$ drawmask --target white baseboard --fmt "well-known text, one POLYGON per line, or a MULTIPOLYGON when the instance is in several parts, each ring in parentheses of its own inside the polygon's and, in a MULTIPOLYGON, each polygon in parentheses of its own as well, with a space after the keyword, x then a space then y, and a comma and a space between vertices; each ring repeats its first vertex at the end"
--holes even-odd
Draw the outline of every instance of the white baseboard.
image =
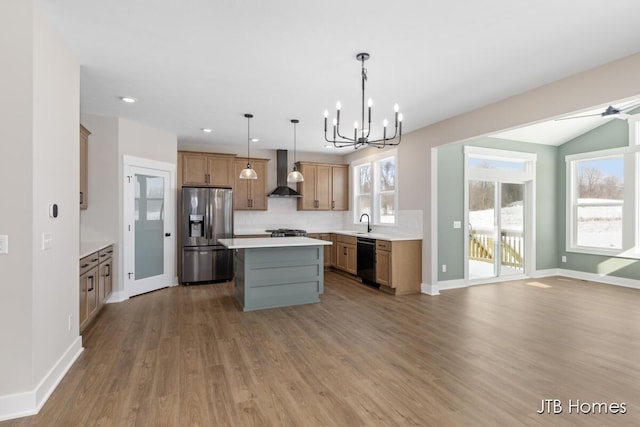
POLYGON ((25 392, 10 395, 0 396, 0 421, 33 415, 37 414, 53 392, 64 376, 82 352, 84 350, 82 346, 82 337, 78 336, 38 385, 33 390, 25 392))
MULTIPOLYGON (((533 272, 530 277, 533 278, 541 278, 555 276, 562 276, 580 280, 584 280, 636 289, 640 289, 640 280, 623 278, 607 275, 603 275, 559 268, 555 269, 538 270, 533 272)), ((461 279, 453 280, 439 282, 433 285, 422 284, 422 293, 433 295, 438 295, 440 291, 467 287, 474 285, 461 279)), ((504 279, 488 280, 486 284, 512 280, 512 278, 504 279)))
POLYGON ((454 279, 456 280, 452 280, 442 281, 438 282, 436 286, 438 287, 439 291, 446 290, 468 287, 470 285, 463 279, 454 279))
POLYGON ((106 303, 117 303, 125 301, 129 299, 129 296, 126 292, 122 291, 114 291, 107 300, 106 303))
POLYGON ((531 275, 531 278, 538 278, 549 277, 558 275, 562 275, 560 269, 548 269, 544 270, 538 270, 534 271, 531 275))
POLYGON ((439 292, 438 285, 434 285, 423 283, 421 283, 421 293, 423 293, 431 296, 435 296, 440 294, 439 292))
POLYGON ((559 269, 557 275, 563 276, 580 280, 585 280, 607 284, 637 289, 640 289, 640 281, 632 279, 616 277, 617 276, 603 275, 583 272, 565 269, 559 269))

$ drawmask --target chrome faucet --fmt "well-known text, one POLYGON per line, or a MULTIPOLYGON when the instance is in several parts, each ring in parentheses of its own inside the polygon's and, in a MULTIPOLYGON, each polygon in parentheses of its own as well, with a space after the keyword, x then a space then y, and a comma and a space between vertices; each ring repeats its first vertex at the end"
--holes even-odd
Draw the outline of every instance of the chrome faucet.
POLYGON ((369 233, 373 230, 372 229, 370 225, 370 218, 369 214, 365 213, 364 212, 361 216, 359 221, 362 222, 362 219, 365 215, 367 218, 367 233, 369 233))

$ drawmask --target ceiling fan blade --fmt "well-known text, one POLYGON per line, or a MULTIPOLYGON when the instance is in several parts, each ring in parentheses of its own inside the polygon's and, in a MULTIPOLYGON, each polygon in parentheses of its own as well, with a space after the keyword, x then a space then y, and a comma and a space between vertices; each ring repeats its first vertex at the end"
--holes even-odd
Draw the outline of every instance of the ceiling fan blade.
POLYGON ((559 121, 573 119, 589 117, 603 116, 602 115, 601 113, 598 113, 594 114, 585 115, 577 116, 567 117, 555 119, 555 121, 559 121))
POLYGON ((636 100, 630 103, 624 105, 618 108, 618 110, 622 112, 626 112, 634 109, 638 107, 640 107, 640 102, 636 100))

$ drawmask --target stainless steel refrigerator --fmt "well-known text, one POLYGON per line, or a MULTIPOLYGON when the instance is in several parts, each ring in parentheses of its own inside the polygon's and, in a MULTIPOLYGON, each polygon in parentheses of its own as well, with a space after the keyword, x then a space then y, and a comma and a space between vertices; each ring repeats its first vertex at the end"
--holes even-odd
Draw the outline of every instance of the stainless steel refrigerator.
POLYGON ((233 279, 233 256, 232 251, 219 244, 218 239, 233 238, 233 196, 232 189, 228 188, 196 187, 182 187, 182 254, 181 283, 188 283, 222 281, 227 281, 233 279))

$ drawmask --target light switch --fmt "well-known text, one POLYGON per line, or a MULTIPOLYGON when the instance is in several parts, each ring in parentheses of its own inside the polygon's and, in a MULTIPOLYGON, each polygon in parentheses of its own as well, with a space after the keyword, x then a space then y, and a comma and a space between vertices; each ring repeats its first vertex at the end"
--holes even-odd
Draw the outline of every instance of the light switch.
POLYGON ((8 254, 8 243, 9 245, 8 235, 0 235, 0 254, 8 254))
POLYGON ((453 221, 453 228, 456 229, 460 229, 461 227, 461 221, 453 221))
POLYGON ((48 250, 53 248, 53 238, 52 233, 43 233, 42 236, 42 249, 44 250, 48 250))

